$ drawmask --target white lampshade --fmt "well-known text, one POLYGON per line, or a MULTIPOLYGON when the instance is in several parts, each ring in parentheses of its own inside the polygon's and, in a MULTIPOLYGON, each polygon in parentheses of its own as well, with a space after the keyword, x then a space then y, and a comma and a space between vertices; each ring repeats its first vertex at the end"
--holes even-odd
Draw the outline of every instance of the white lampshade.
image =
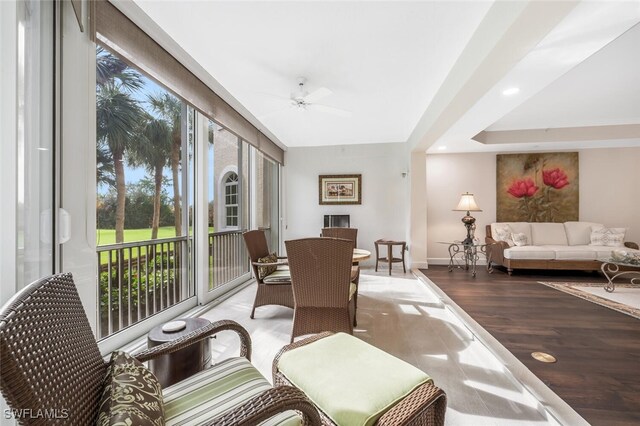
POLYGON ((459 203, 455 209, 452 210, 457 211, 482 211, 475 202, 473 194, 468 193, 462 194, 462 195, 459 203))

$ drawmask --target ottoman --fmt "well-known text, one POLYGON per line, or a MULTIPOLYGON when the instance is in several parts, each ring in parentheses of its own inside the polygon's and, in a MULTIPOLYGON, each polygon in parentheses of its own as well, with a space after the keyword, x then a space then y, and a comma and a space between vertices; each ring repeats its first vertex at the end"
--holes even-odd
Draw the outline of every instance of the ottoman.
POLYGON ((446 406, 445 392, 436 387, 429 376, 415 367, 346 333, 333 334, 327 332, 285 346, 276 357, 273 364, 274 386, 289 385, 301 389, 318 409, 324 424, 346 426, 397 425, 443 425, 446 406))

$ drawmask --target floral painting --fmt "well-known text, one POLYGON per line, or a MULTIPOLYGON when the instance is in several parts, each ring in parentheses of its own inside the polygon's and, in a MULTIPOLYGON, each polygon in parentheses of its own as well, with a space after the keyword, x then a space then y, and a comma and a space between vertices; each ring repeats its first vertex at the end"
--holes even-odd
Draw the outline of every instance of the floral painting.
POLYGON ((497 155, 497 222, 515 222, 519 221, 534 222, 554 222, 577 221, 579 217, 579 188, 578 184, 579 170, 578 152, 570 153, 548 153, 514 154, 497 155))

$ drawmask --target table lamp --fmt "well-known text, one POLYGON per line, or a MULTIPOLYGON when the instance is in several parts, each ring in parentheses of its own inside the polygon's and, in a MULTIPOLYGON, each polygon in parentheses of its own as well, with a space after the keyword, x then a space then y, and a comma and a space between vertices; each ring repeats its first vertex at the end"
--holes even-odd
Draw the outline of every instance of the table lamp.
POLYGON ((463 244, 468 245, 473 244, 472 229, 476 220, 475 218, 470 215, 470 212, 474 211, 482 211, 475 202, 473 194, 467 192, 462 195, 460 201, 457 206, 453 211, 466 211, 466 216, 463 217, 462 220, 467 230, 467 237, 463 240, 463 244))

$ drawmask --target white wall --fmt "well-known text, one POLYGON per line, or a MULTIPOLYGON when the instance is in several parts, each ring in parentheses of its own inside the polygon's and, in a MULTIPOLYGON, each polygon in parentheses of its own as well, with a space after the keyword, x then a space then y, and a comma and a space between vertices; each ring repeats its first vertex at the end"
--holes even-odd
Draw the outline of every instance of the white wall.
MULTIPOLYGON (((349 214, 352 227, 358 228, 358 247, 374 252, 374 241, 381 238, 405 240, 406 236, 408 209, 408 176, 403 176, 408 170, 408 160, 404 144, 366 144, 360 145, 301 148, 290 148, 285 154, 284 181, 284 198, 285 212, 283 226, 283 240, 319 236, 323 225, 323 214, 349 214), (319 205, 318 194, 318 177, 322 174, 362 174, 362 204, 338 206, 332 205, 319 205)), ((371 266, 375 261, 372 259, 362 264, 371 266)))
MULTIPOLYGON (((477 220, 476 236, 483 241, 485 236, 485 226, 496 220, 496 153, 477 154, 446 154, 426 156, 427 190, 427 255, 429 263, 437 264, 448 258, 446 246, 437 242, 461 239, 467 234, 461 220, 464 212, 451 211, 456 205, 462 193, 467 191, 474 193, 476 201, 483 212, 471 213, 477 220)), ((640 209, 640 148, 619 148, 615 149, 592 149, 579 151, 580 196, 580 220, 603 223, 607 226, 628 228, 626 240, 640 242, 640 224, 638 220, 640 209)))

